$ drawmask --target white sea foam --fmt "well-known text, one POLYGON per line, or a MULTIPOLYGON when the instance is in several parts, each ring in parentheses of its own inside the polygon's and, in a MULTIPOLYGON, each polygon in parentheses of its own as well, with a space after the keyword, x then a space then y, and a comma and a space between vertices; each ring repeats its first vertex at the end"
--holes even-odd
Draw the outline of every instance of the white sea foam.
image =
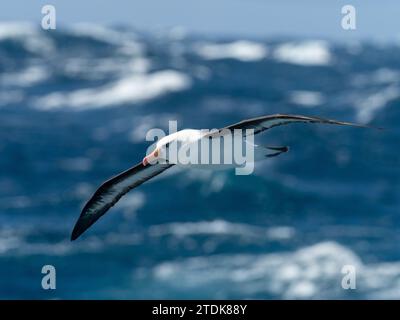
POLYGON ((103 79, 105 80, 116 76, 123 77, 127 75, 138 74, 143 74, 149 72, 151 65, 151 60, 144 57, 138 56, 131 59, 121 58, 117 57, 96 59, 90 58, 75 58, 65 59, 65 63, 63 66, 63 72, 70 77, 82 79, 94 80, 103 79))
POLYGON ((391 69, 387 68, 381 68, 371 72, 361 73, 353 76, 351 80, 352 85, 364 89, 365 87, 379 85, 388 85, 395 84, 399 83, 400 79, 400 73, 396 70, 391 69))
POLYGON ((213 235, 220 236, 218 235, 241 237, 248 239, 271 240, 283 240, 291 238, 294 236, 295 232, 293 228, 285 226, 278 226, 267 228, 241 223, 234 223, 219 219, 218 220, 208 221, 189 222, 183 223, 179 222, 152 226, 149 230, 149 234, 154 237, 170 235, 180 238, 198 235, 213 235))
POLYGON ((37 109, 44 110, 50 110, 64 107, 68 107, 75 110, 93 109, 138 102, 156 98, 167 93, 180 91, 190 87, 190 78, 184 74, 173 70, 165 70, 147 74, 136 74, 125 77, 117 81, 95 89, 83 89, 67 93, 60 93, 62 92, 53 93, 37 99, 34 104, 37 109))
POLYGON ((371 121, 376 113, 377 112, 382 109, 390 102, 400 97, 400 90, 398 86, 391 85, 384 89, 376 92, 360 99, 355 105, 357 109, 357 121, 363 123, 367 123, 371 121))
POLYGON ((143 192, 135 191, 124 196, 120 201, 118 205, 118 207, 122 212, 125 218, 128 219, 134 218, 136 215, 137 210, 144 206, 146 202, 146 197, 144 193, 143 192))
POLYGON ((213 60, 222 59, 235 59, 246 62, 253 61, 258 61, 266 58, 268 54, 268 50, 266 46, 260 43, 242 40, 229 43, 218 44, 216 43, 203 43, 195 45, 195 49, 196 53, 205 59, 213 60))
POLYGON ((2 22, 0 25, 0 41, 9 40, 19 41, 25 48, 27 50, 34 53, 44 54, 48 54, 54 51, 54 45, 51 39, 45 36, 34 24, 22 22, 2 22))
POLYGON ((26 87, 34 85, 40 83, 48 78, 48 70, 43 66, 37 65, 33 65, 26 68, 21 71, 13 73, 3 73, 0 77, 0 84, 7 86, 13 86, 26 87))
MULTIPOLYGON (((288 299, 342 298, 347 294, 355 294, 359 297, 383 299, 400 299, 400 262, 363 263, 359 257, 352 250, 335 242, 323 242, 293 251, 259 254, 225 254, 200 256, 159 263, 146 273, 159 286, 181 290, 195 290, 205 297, 214 298, 239 297, 243 298, 266 297, 280 297, 288 299), (342 269, 344 265, 353 265, 356 271, 356 291, 344 290, 341 286, 343 276, 342 269)), ((141 234, 114 232, 101 237, 90 236, 80 243, 72 243, 66 239, 58 242, 37 242, 25 239, 34 230, 16 230, 2 228, 0 232, 0 256, 26 256, 35 255, 62 256, 84 252, 100 252, 111 246, 140 246, 144 240, 141 234)), ((240 238, 243 234, 247 239, 250 233, 257 233, 252 237, 257 237, 261 228, 253 226, 216 221, 210 222, 171 224, 151 230, 151 236, 174 235, 186 246, 192 246, 189 241, 196 235, 214 235, 222 236, 231 235, 240 238)), ((135 196, 131 202, 140 207, 144 199, 135 196)), ((290 230, 284 227, 277 233, 284 234, 290 230)), ((209 246, 211 241, 207 241, 204 246, 209 246)))
POLYGON ((145 46, 136 39, 136 35, 131 32, 124 32, 103 26, 95 24, 85 23, 79 23, 71 26, 70 33, 76 36, 82 36, 89 37, 96 40, 118 46, 121 53, 125 53, 130 55, 135 54, 141 54, 145 50, 145 46))
POLYGON ((34 34, 36 29, 34 25, 30 23, 22 22, 4 22, 0 23, 0 41, 8 39, 13 39, 15 38, 28 36, 34 34))
POLYGON ((310 91, 292 91, 289 98, 292 103, 306 107, 315 107, 321 105, 325 102, 325 99, 322 93, 318 92, 310 91))
MULTIPOLYGON (((101 239, 93 236, 87 238, 85 242, 77 243, 72 243, 67 239, 55 242, 41 241, 28 240, 29 236, 33 234, 37 234, 37 230, 33 228, 21 228, 17 229, 3 228, 0 231, 0 257, 5 256, 28 256, 35 255, 62 256, 79 253, 80 252, 97 252, 103 250, 105 246, 105 243, 110 244, 116 243, 119 244, 124 244, 129 242, 122 234, 120 242, 115 242, 114 239, 101 239)), ((134 243, 133 238, 138 237, 135 235, 128 235, 133 239, 130 239, 129 243, 134 243)))
POLYGON ((21 238, 10 229, 3 229, 1 230, 0 231, 0 256, 8 252, 9 251, 17 249, 21 244, 21 238))
POLYGON ((208 297, 214 297, 218 285, 219 295, 223 297, 238 296, 242 297, 277 296, 289 299, 338 298, 347 292, 340 286, 344 275, 341 271, 344 265, 353 265, 356 269, 357 288, 355 292, 365 298, 400 298, 400 262, 369 264, 364 264, 353 251, 335 242, 324 242, 292 252, 254 255, 220 255, 190 258, 174 262, 167 262, 159 264, 153 269, 152 274, 156 280, 172 287, 179 286, 180 289, 194 288, 208 297))
POLYGON ((323 41, 303 41, 305 42, 293 43, 285 43, 280 45, 275 49, 273 54, 275 58, 279 61, 287 63, 302 65, 307 66, 321 66, 330 64, 332 60, 332 55, 331 55, 329 47, 327 43, 323 41))

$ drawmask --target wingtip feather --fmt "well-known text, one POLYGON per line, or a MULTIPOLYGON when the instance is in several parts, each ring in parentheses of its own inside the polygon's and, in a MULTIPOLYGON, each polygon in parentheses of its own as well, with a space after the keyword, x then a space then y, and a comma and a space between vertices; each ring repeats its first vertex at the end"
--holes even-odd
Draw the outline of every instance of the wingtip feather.
POLYGON ((70 237, 70 241, 73 241, 77 239, 77 238, 83 233, 81 232, 80 231, 77 226, 78 226, 79 220, 75 225, 70 237))

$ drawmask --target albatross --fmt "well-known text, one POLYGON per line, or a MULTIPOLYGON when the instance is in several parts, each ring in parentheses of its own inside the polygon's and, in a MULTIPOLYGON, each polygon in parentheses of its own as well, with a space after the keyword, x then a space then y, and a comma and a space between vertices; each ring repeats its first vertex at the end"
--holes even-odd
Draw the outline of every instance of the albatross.
MULTIPOLYGON (((75 240, 81 235, 113 206, 118 202, 120 198, 133 189, 177 164, 177 162, 169 159, 165 151, 171 143, 176 142, 183 146, 192 144, 201 140, 223 135, 237 130, 241 133, 244 143, 248 143, 247 136, 250 128, 254 135, 275 127, 295 123, 315 123, 359 127, 368 127, 368 126, 347 122, 332 120, 309 116, 277 114, 275 115, 268 115, 242 121, 212 132, 203 132, 205 130, 185 129, 166 136, 158 140, 153 151, 146 155, 138 164, 106 181, 97 189, 93 195, 85 205, 75 225, 71 235, 71 241, 75 240)), ((288 151, 288 147, 266 147, 255 145, 255 159, 274 157, 279 155, 288 151)), ((214 167, 210 164, 210 168, 214 167)))

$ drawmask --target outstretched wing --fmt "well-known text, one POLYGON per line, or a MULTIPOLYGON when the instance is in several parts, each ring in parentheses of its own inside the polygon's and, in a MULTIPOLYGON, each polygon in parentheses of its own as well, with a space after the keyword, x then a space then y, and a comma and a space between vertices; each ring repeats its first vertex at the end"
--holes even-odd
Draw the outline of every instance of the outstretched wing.
POLYGON ((134 188, 161 173, 172 166, 173 164, 158 164, 144 166, 141 162, 135 166, 127 170, 105 182, 100 186, 84 207, 78 220, 76 223, 71 236, 71 240, 75 240, 112 207, 121 197, 134 188))
MULTIPOLYGON (((325 119, 317 117, 306 116, 296 115, 288 115, 278 114, 272 115, 259 117, 242 121, 238 123, 228 126, 220 130, 221 133, 223 130, 246 129, 254 129, 254 135, 274 127, 288 124, 293 123, 316 123, 329 124, 350 126, 361 127, 368 127, 368 126, 347 122, 325 119)), ((242 134, 245 135, 245 130, 242 134)))

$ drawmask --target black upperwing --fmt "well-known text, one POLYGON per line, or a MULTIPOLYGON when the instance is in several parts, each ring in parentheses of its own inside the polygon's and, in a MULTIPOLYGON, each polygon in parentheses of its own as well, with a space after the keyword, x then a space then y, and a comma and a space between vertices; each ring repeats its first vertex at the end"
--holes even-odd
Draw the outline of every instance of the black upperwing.
MULTIPOLYGON (((325 119, 317 117, 306 116, 296 115, 291 115, 277 114, 275 115, 271 115, 259 117, 241 121, 241 122, 228 126, 220 130, 221 133, 224 130, 229 130, 240 129, 244 130, 249 129, 254 129, 254 135, 274 127, 288 124, 293 123, 317 123, 350 126, 370 128, 369 126, 347 122, 325 119)), ((243 132, 243 136, 247 133, 243 132)))
POLYGON ((76 223, 71 236, 71 241, 76 239, 92 225, 114 205, 116 204, 121 197, 134 188, 161 173, 172 166, 173 164, 158 164, 144 166, 141 162, 133 167, 108 180, 101 185, 84 207, 78 220, 76 223))

